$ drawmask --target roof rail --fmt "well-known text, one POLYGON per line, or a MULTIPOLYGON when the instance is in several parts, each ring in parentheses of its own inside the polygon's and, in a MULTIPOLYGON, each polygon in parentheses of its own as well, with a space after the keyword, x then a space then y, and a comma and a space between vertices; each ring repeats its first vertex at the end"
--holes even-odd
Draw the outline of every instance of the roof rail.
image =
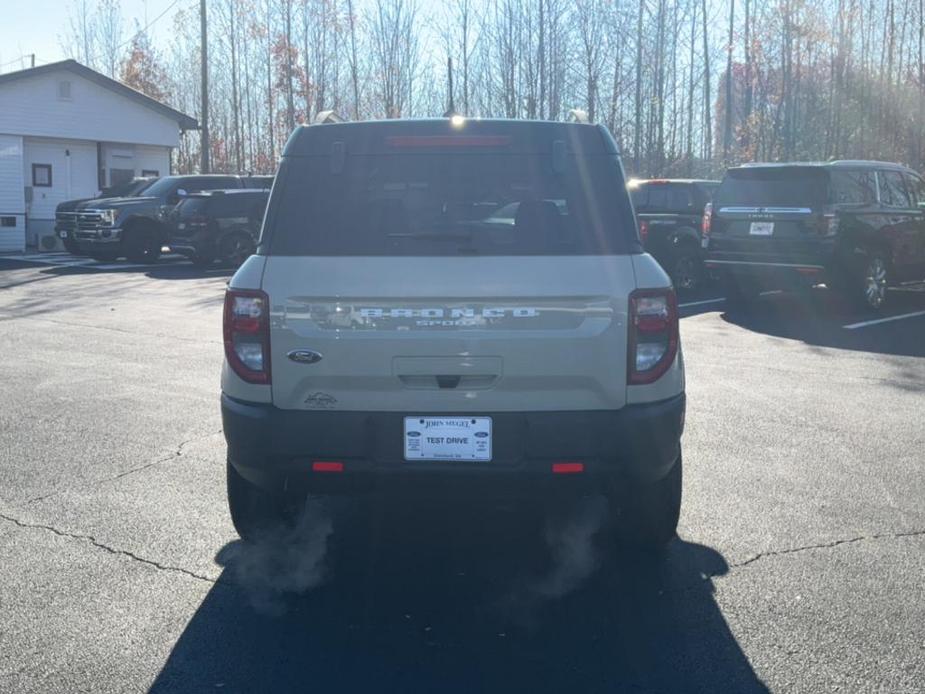
POLYGON ((312 124, 339 123, 345 122, 345 119, 340 116, 333 110, 325 110, 317 113, 313 119, 312 124))

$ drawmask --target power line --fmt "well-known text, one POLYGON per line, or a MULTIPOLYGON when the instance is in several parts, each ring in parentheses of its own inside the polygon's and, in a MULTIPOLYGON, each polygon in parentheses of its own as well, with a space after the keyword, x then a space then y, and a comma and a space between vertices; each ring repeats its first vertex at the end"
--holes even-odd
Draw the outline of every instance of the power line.
POLYGON ((179 4, 180 0, 174 0, 170 5, 151 21, 146 23, 144 27, 135 32, 130 38, 115 48, 116 51, 120 50, 131 43, 140 35, 144 33, 158 21, 175 7, 179 4))
POLYGON ((33 60, 38 61, 34 54, 24 54, 14 59, 2 64, 0 64, 0 68, 2 68, 15 63, 23 60, 29 58, 33 60))

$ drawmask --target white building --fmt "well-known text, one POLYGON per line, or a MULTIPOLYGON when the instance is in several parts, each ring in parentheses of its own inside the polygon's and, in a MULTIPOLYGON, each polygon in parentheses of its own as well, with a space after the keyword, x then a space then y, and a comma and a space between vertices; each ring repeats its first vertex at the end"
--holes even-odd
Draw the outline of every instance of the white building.
POLYGON ((198 128, 196 120, 72 60, 68 60, 0 75, 0 252, 23 251, 26 245, 43 247, 52 243, 54 221, 55 208, 61 201, 92 196, 97 190, 136 176, 170 174, 171 149, 178 146, 182 132, 198 128))

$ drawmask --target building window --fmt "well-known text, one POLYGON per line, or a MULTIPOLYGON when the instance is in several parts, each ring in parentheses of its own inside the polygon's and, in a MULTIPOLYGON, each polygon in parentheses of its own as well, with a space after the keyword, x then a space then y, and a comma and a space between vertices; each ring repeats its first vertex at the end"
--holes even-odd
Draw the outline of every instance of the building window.
POLYGON ((0 227, 16 227, 16 216, 2 216, 0 219, 0 227))
POLYGON ((159 177, 159 170, 143 169, 141 173, 141 177, 159 177))
POLYGON ((128 183, 134 178, 134 169, 110 168, 110 186, 113 186, 128 183))
POLYGON ((58 81, 58 100, 66 100, 68 101, 72 99, 71 90, 71 81, 58 81))
POLYGON ((49 164, 38 164, 32 163, 32 185, 35 187, 52 187, 52 166, 49 164))

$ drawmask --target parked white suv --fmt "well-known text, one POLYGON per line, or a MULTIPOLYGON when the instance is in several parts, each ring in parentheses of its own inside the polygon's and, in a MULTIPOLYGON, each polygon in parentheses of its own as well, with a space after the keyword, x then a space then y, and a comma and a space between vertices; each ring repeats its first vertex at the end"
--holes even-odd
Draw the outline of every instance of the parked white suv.
POLYGON ((499 489, 564 493, 577 487, 608 493, 625 539, 658 546, 674 537, 681 501, 681 445, 686 400, 676 298, 667 275, 640 244, 615 142, 604 127, 582 124, 455 119, 327 124, 298 128, 289 141, 275 182, 257 252, 232 277, 225 299, 222 413, 228 449, 228 496, 232 518, 240 536, 251 540, 305 500, 308 492, 351 493, 397 481, 404 489, 420 482, 457 484, 459 494, 499 489))

